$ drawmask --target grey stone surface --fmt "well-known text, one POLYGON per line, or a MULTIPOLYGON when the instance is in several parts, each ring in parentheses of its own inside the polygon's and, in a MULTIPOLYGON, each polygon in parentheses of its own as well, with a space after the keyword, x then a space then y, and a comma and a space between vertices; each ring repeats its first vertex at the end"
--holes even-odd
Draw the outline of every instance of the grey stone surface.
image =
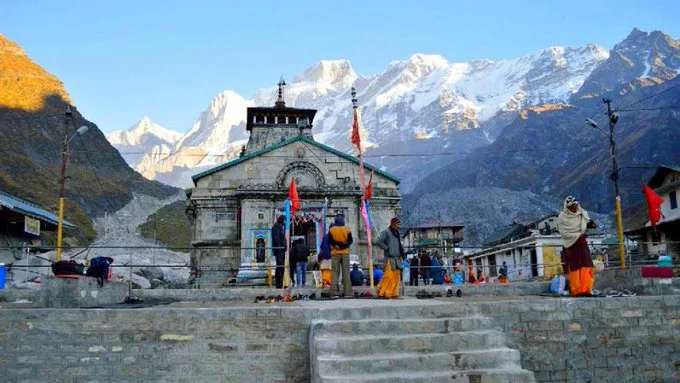
POLYGON ((59 278, 52 276, 44 276, 41 281, 40 298, 40 306, 50 308, 99 307, 123 302, 128 293, 127 285, 116 281, 106 281, 102 287, 99 287, 96 278, 84 276, 74 279, 59 278))
MULTIPOLYGON (((310 328, 326 339, 343 334, 359 334, 382 337, 377 343, 386 350, 390 347, 402 347, 402 354, 413 354, 432 346, 424 364, 447 360, 478 367, 486 373, 460 372, 454 379, 449 371, 444 373, 435 369, 396 376, 396 381, 520 381, 529 377, 517 368, 512 375, 503 375, 502 370, 488 368, 487 360, 479 355, 460 356, 472 348, 460 343, 467 339, 470 345, 480 344, 483 332, 491 342, 505 340, 494 348, 500 352, 495 361, 513 360, 515 354, 507 349, 518 350, 522 369, 534 371, 537 381, 624 381, 641 382, 678 380, 680 332, 680 295, 622 298, 566 298, 520 297, 499 298, 476 296, 422 300, 407 298, 395 301, 371 300, 310 301, 268 305, 239 301, 190 302, 140 309, 88 309, 18 308, 0 303, 0 373, 3 382, 35 381, 40 382, 66 381, 211 382, 271 381, 306 382, 310 380, 310 328), (421 335, 452 337, 453 350, 447 350, 422 338, 421 335), (324 320, 326 330, 311 326, 312 321, 324 320), (401 339, 385 339, 384 332, 401 334, 401 339), (471 337, 457 333, 478 334, 471 337)), ((378 346, 365 345, 348 336, 346 341, 366 350, 363 356, 373 359, 378 346)), ((395 356, 381 355, 374 360, 382 365, 394 363, 395 356)), ((402 355, 398 358, 408 365, 415 363, 413 355, 402 355)), ((331 360, 342 368, 355 368, 351 362, 331 360)), ((395 381, 395 376, 379 375, 376 381, 395 381)), ((365 363, 361 353, 356 353, 356 363, 365 363)), ((328 381, 348 381, 342 375, 328 381)))

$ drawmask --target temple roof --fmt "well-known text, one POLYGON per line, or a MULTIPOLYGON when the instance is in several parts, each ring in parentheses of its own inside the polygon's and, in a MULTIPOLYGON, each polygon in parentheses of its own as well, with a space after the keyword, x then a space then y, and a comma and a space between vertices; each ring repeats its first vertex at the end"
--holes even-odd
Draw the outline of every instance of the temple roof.
MULTIPOLYGON (((292 138, 251 153, 217 166, 195 175, 191 177, 195 186, 198 180, 207 176, 226 169, 272 151, 296 142, 301 141, 315 146, 321 149, 339 156, 349 161, 359 164, 359 159, 355 157, 318 142, 306 136, 299 135, 292 138)), ((393 181, 398 185, 400 181, 398 178, 386 172, 364 162, 364 168, 375 171, 377 173, 393 181)))

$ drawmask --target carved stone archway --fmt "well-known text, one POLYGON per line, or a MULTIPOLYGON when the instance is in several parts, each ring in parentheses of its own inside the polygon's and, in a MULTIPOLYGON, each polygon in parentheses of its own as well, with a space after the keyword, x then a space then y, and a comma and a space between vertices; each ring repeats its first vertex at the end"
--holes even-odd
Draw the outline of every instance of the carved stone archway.
POLYGON ((276 187, 281 190, 287 189, 292 177, 295 177, 297 188, 301 190, 322 190, 326 188, 326 183, 325 178, 320 170, 314 165, 305 161, 297 161, 287 164, 279 173, 276 180, 276 187))

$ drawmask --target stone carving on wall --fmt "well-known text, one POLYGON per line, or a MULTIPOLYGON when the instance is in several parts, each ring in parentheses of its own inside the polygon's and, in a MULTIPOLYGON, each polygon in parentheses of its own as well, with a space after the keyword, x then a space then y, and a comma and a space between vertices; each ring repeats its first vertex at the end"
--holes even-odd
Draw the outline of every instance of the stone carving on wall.
POLYGON ((287 189, 292 178, 295 177, 297 189, 306 190, 322 190, 326 188, 326 181, 321 171, 311 163, 303 161, 298 161, 287 164, 279 173, 276 180, 277 189, 287 189))

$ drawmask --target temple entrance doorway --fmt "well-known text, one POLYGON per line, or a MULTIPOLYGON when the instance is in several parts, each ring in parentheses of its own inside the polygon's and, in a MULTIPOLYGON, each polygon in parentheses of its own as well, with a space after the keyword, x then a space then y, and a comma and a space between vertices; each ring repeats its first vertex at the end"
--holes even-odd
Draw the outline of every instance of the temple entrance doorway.
POLYGON ((302 237, 304 240, 306 245, 309 247, 310 251, 314 251, 317 247, 317 229, 318 223, 313 219, 306 219, 306 217, 296 217, 296 218, 292 227, 292 233, 291 238, 298 238, 302 237))

